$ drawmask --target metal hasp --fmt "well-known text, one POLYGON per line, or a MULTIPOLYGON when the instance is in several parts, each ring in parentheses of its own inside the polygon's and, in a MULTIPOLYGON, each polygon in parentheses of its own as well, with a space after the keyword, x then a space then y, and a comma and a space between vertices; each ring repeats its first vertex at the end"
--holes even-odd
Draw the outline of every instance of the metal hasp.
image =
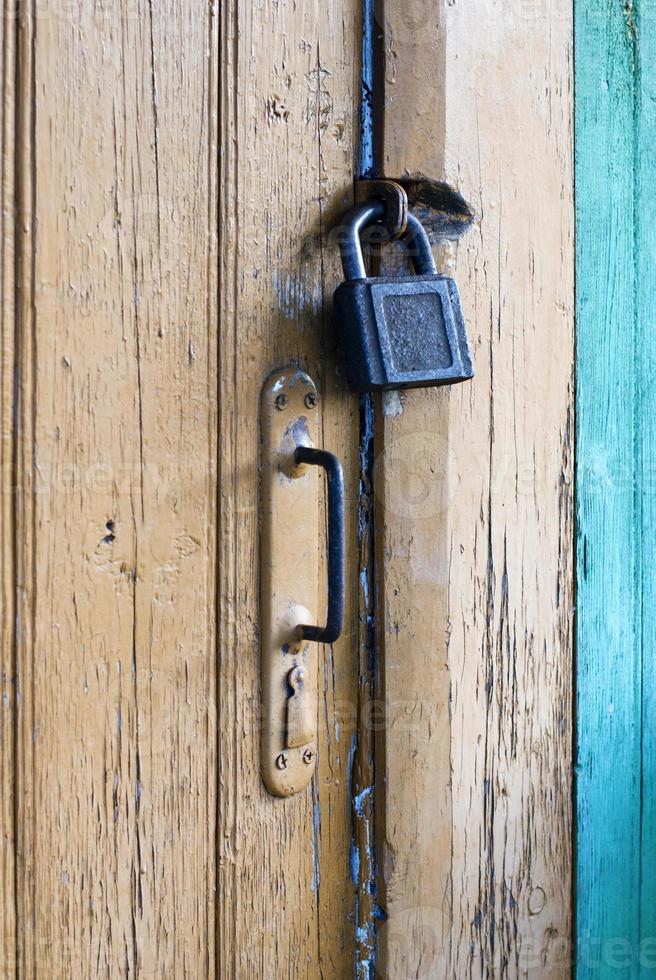
POLYGON ((318 642, 334 642, 341 632, 344 612, 344 485, 341 465, 334 455, 313 445, 320 439, 320 412, 318 391, 309 376, 293 367, 273 373, 263 386, 260 409, 261 431, 260 638, 262 716, 261 763, 263 780, 270 794, 284 798, 302 791, 311 779, 317 759, 318 642), (319 589, 322 498, 319 469, 326 472, 328 495, 328 606, 325 626, 317 626, 320 608, 319 589))
POLYGON ((362 204, 374 199, 381 199, 385 209, 383 223, 391 242, 403 237, 407 231, 408 213, 408 199, 407 194, 403 187, 396 181, 385 179, 360 179, 355 181, 355 194, 356 204, 362 204))
POLYGON ((368 226, 385 220, 386 208, 382 200, 373 199, 352 209, 344 218, 340 229, 339 244, 346 281, 339 286, 334 295, 334 321, 344 357, 349 387, 358 392, 452 384, 473 378, 474 372, 457 286, 453 278, 437 273, 428 237, 419 220, 410 212, 407 217, 407 231, 402 239, 411 257, 416 275, 407 276, 368 277, 360 240, 361 233, 368 226))

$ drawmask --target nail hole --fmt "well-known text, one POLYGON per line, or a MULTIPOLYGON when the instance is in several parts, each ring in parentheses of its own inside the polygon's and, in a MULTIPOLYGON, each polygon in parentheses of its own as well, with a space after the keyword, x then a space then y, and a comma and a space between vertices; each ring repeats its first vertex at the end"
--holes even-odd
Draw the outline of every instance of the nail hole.
POLYGON ((108 533, 103 537, 103 543, 109 544, 115 542, 115 524, 114 520, 108 520, 106 524, 106 529, 108 533))

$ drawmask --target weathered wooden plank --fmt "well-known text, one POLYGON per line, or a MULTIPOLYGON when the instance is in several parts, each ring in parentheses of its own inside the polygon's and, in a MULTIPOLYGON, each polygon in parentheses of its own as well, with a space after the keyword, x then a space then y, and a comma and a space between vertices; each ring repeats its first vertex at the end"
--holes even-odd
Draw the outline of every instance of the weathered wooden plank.
POLYGON ((215 732, 215 557, 216 239, 215 235, 216 135, 216 9, 182 2, 61 5, 44 1, 21 9, 20 39, 21 128, 20 385, 18 557, 19 785, 20 975, 212 976, 214 972, 215 732))
POLYGON ((381 780, 381 902, 389 918, 380 930, 377 968, 380 976, 564 977, 569 974, 571 825, 572 511, 573 221, 571 157, 572 25, 568 11, 540 2, 500 11, 498 3, 385 5, 385 125, 383 166, 387 174, 420 171, 451 182, 476 209, 479 224, 464 240, 441 249, 440 266, 454 271, 460 285, 477 365, 475 381, 450 390, 414 391, 381 400, 375 491, 381 521, 379 539, 381 651, 387 719, 381 780))
POLYGON ((32 776, 34 743, 33 663, 35 539, 34 391, 35 387, 33 238, 34 234, 33 48, 34 22, 33 12, 24 4, 18 4, 16 54, 16 247, 15 286, 16 306, 15 391, 16 447, 14 455, 15 535, 15 645, 14 676, 16 707, 15 775, 16 903, 16 967, 19 974, 23 963, 35 961, 35 932, 28 922, 27 930, 21 921, 24 910, 33 908, 34 872, 35 863, 34 836, 36 821, 32 776))
POLYGON ((0 612, 0 908, 3 912, 0 930, 0 977, 12 977, 15 972, 16 928, 14 795, 15 781, 14 727, 15 713, 14 657, 15 641, 15 607, 14 468, 15 354, 16 332, 15 309, 15 119, 15 45, 16 35, 12 4, 6 3, 0 24, 1 42, 2 114, 0 128, 2 169, 0 180, 0 269, 1 281, 0 316, 0 343, 2 353, 0 367, 0 554, 2 598, 0 612))
POLYGON ((577 905, 577 977, 599 977, 613 972, 605 959, 616 937, 636 948, 639 934, 640 732, 639 593, 634 515, 634 421, 636 410, 632 347, 635 323, 633 134, 635 40, 620 5, 577 2, 575 6, 577 39, 576 55, 577 307, 577 905))
POLYGON ((221 978, 351 976, 353 969, 355 897, 349 870, 350 826, 349 776, 357 698, 357 550, 358 400, 345 393, 334 367, 332 331, 324 306, 338 278, 337 251, 325 247, 331 219, 351 201, 360 3, 348 0, 332 3, 274 4, 234 0, 223 5, 221 21, 221 131, 219 415, 219 676, 218 959, 221 978), (323 445, 343 458, 347 491, 348 599, 344 637, 321 653, 319 673, 320 704, 318 773, 309 792, 284 801, 267 795, 260 779, 258 612, 258 408, 261 385, 271 370, 294 362, 313 376, 323 393, 323 445))
POLYGON ((653 4, 645 3, 636 13, 638 108, 636 158, 638 202, 636 211, 637 317, 636 343, 637 387, 640 406, 641 434, 638 448, 640 469, 641 605, 642 702, 641 707, 641 815, 642 821, 640 847, 640 941, 638 960, 642 977, 653 976, 656 969, 656 574, 656 498, 654 491, 656 472, 656 343, 654 332, 656 321, 656 229, 654 223, 656 204, 653 149, 656 143, 656 11, 653 4))
POLYGON ((656 967, 655 746, 653 678, 656 640, 654 561, 656 514, 653 491, 654 427, 654 319, 653 144, 655 127, 653 61, 656 45, 656 19, 651 5, 576 2, 577 347, 577 483, 578 509, 577 590, 577 977, 651 977, 656 967))

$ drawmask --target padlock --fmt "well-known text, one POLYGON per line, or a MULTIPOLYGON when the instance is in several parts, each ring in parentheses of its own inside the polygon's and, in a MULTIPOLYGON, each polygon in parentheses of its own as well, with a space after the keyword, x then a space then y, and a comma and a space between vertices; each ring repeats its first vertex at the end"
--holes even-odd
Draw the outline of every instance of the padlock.
POLYGON ((340 227, 339 246, 346 281, 339 286, 334 295, 334 320, 345 361, 347 381, 351 389, 359 392, 389 389, 455 384, 473 378, 474 370, 457 286, 453 278, 438 274, 426 232, 415 215, 408 213, 408 229, 403 239, 411 254, 416 275, 367 277, 360 237, 366 227, 383 219, 386 205, 375 198, 349 211, 340 227))

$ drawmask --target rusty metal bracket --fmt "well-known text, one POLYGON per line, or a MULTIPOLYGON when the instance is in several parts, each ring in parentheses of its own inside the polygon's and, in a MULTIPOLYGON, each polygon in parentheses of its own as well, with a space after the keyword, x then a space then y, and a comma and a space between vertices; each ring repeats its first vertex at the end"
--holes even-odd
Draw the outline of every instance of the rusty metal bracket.
POLYGON ((405 190, 398 182, 388 179, 358 179, 355 184, 355 196, 356 204, 365 203, 373 198, 382 199, 385 206, 385 215, 382 221, 391 242, 400 238, 406 233, 408 217, 408 198, 405 190))
MULTIPOLYGON (((407 214, 409 209, 417 216, 428 233, 431 243, 457 240, 470 229, 476 217, 473 209, 456 189, 443 181, 439 181, 419 173, 397 177, 356 180, 356 203, 363 203, 374 197, 383 198, 389 213, 387 221, 383 223, 388 234, 400 227, 401 217, 397 209, 403 207, 407 222, 407 214), (405 203, 400 205, 401 195, 405 195, 405 203)), ((391 236, 399 239, 403 232, 391 236)))
POLYGON ((432 244, 447 241, 456 241, 470 229, 476 217, 474 210, 456 189, 443 181, 436 180, 419 173, 389 179, 402 187, 407 195, 409 209, 418 217, 426 231, 432 244))
POLYGON ((299 627, 318 622, 320 499, 319 467, 295 460, 297 447, 312 447, 320 438, 319 395, 310 377, 293 367, 272 374, 263 387, 260 406, 261 438, 260 635, 262 712, 261 767, 266 789, 275 796, 288 797, 302 790, 309 782, 316 766, 318 665, 317 644, 302 636, 299 627))

